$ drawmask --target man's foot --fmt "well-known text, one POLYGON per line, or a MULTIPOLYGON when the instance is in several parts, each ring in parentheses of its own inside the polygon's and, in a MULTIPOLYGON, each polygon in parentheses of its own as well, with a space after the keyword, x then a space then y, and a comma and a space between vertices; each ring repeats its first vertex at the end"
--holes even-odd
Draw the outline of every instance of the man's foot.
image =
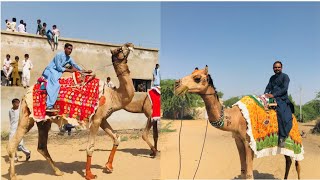
POLYGON ((285 146, 285 138, 280 138, 279 140, 279 144, 277 145, 281 148, 284 148, 285 146))
POLYGON ((18 161, 18 157, 15 157, 14 160, 15 163, 19 162, 18 161))
POLYGON ((26 161, 28 161, 30 159, 31 155, 31 150, 30 153, 29 152, 26 156, 26 161))
POLYGON ((58 110, 53 108, 46 108, 46 112, 58 112, 58 110))

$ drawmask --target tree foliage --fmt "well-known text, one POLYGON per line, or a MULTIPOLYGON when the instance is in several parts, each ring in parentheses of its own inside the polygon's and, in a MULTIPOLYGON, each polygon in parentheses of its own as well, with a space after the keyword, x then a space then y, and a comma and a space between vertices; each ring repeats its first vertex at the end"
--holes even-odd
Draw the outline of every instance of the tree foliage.
POLYGON ((188 115, 189 114, 186 114, 187 111, 194 107, 199 107, 204 106, 204 105, 203 101, 199 95, 194 94, 190 94, 188 93, 183 96, 175 96, 174 93, 174 84, 175 80, 169 79, 167 80, 161 80, 161 107, 163 111, 163 116, 167 118, 176 118, 175 115, 177 112, 181 118, 188 115))

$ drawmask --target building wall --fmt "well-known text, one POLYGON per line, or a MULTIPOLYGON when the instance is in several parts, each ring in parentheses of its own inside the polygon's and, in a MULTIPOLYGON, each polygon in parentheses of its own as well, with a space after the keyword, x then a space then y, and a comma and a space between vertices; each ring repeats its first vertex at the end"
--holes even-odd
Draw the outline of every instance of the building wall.
MULTIPOLYGON (((10 54, 13 61, 15 56, 20 56, 19 69, 22 69, 22 61, 24 58, 24 54, 28 53, 34 66, 31 72, 31 76, 30 85, 34 84, 44 69, 54 57, 57 52, 62 51, 65 43, 71 43, 73 46, 73 51, 71 56, 78 64, 86 69, 92 69, 99 79, 106 80, 106 77, 110 76, 113 83, 117 86, 119 85, 116 75, 111 62, 111 55, 110 50, 117 47, 122 46, 119 44, 112 44, 90 41, 74 39, 64 38, 59 39, 58 51, 52 51, 50 46, 45 38, 37 35, 1 31, 1 68, 6 55, 6 54, 10 54)), ((128 56, 128 65, 133 79, 139 79, 152 80, 152 72, 157 62, 158 64, 158 51, 159 50, 141 47, 135 47, 135 51, 128 56)), ((123 128, 127 129, 134 128, 142 128, 146 121, 146 119, 143 114, 133 114, 122 110, 115 113, 110 118, 110 122, 114 127, 116 129, 123 128), (145 119, 143 122, 139 119, 145 119)), ((9 87, 1 86, 1 124, 3 125, 3 129, 8 127, 8 112, 11 107, 11 100, 16 97, 21 98, 25 92, 24 88, 20 87, 9 87)))

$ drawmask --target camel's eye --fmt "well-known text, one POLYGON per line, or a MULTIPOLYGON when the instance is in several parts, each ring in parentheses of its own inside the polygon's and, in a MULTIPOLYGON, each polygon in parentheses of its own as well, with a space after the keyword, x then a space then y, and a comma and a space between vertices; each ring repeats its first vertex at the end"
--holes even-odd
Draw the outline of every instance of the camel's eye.
POLYGON ((196 83, 200 83, 201 79, 200 77, 195 77, 194 80, 196 83))

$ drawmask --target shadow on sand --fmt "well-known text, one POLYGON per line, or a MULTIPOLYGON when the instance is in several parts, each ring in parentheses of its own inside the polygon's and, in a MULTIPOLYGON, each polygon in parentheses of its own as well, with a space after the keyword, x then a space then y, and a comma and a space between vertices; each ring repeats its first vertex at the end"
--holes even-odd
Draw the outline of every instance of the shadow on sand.
MULTIPOLYGON (((49 164, 46 160, 38 160, 32 161, 32 160, 27 162, 23 161, 19 161, 15 166, 17 175, 20 176, 27 175, 35 173, 44 174, 48 174, 53 176, 57 176, 54 173, 54 172, 49 164)), ((72 174, 75 172, 84 177, 84 173, 83 170, 87 162, 83 162, 76 161, 69 163, 59 162, 55 162, 55 165, 65 174, 72 174)), ((103 171, 104 167, 103 166, 97 165, 92 165, 91 168, 102 169, 103 171)), ((8 179, 9 179, 9 170, 8 173, 2 175, 3 178, 8 179)), ((1 157, 5 159, 5 160, 9 160, 8 156, 7 155, 1 157)))
MULTIPOLYGON (((118 149, 116 150, 121 152, 128 153, 129 153, 134 156, 144 157, 151 158, 150 155, 151 152, 153 152, 149 149, 144 149, 130 148, 126 148, 124 149, 118 149)), ((110 151, 112 150, 106 149, 95 149, 95 151, 110 151)), ((86 151, 86 149, 81 149, 78 151, 86 151)))
MULTIPOLYGON (((274 175, 267 173, 259 173, 259 171, 255 170, 253 172, 254 179, 274 179, 281 180, 279 179, 274 177, 274 175)), ((237 176, 232 180, 241 179, 240 175, 237 176)))

